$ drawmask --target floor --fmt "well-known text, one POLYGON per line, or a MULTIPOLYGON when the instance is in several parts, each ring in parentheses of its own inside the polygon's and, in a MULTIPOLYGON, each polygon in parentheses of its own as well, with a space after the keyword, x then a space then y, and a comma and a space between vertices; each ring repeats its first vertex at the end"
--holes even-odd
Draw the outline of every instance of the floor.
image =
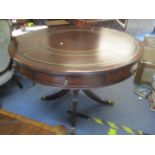
MULTIPOLYGON (((130 77, 130 78, 120 83, 110 86, 102 88, 93 89, 94 93, 98 94, 101 98, 110 98, 116 103, 112 106, 100 105, 91 100, 81 92, 78 99, 79 99, 78 111, 93 116, 109 121, 115 122, 117 124, 121 125, 125 125, 135 130, 140 130, 149 134, 155 134, 155 127, 154 123, 155 116, 155 112, 149 110, 148 101, 146 100, 139 100, 137 95, 134 94, 134 89, 133 78, 135 77, 130 77)), ((24 86, 24 89, 19 89, 13 81, 11 81, 2 87, 0 87, 1 101, 2 108, 15 113, 20 114, 29 118, 46 123, 50 125, 57 125, 61 124, 66 126, 69 131, 71 118, 67 111, 67 110, 71 109, 71 94, 68 94, 60 99, 53 101, 41 101, 40 98, 41 96, 53 93, 59 90, 59 88, 49 87, 37 84, 33 87, 32 82, 25 78, 20 78, 24 86)), ((106 134, 109 128, 105 125, 96 124, 93 121, 81 118, 78 118, 77 123, 77 134, 83 135, 101 135, 106 134)), ((127 134, 120 130, 117 134, 127 134)))
MULTIPOLYGON (((98 117, 106 121, 110 121, 114 122, 119 125, 125 125, 135 130, 140 130, 146 133, 151 134, 155 134, 155 127, 154 122, 155 116, 155 112, 149 110, 148 100, 139 100, 137 95, 134 92, 134 83, 133 85, 134 75, 128 79, 120 83, 110 86, 102 88, 97 88, 93 89, 94 93, 98 94, 101 98, 108 98, 112 99, 115 103, 113 106, 99 105, 80 92, 79 99, 78 111, 87 114, 91 116, 98 117)), ((71 94, 67 94, 67 95, 58 100, 52 101, 41 101, 40 98, 41 96, 53 93, 59 90, 59 88, 52 87, 48 87, 43 85, 37 84, 34 87, 29 80, 21 76, 20 78, 24 86, 23 90, 18 88, 13 81, 9 81, 7 84, 0 87, 0 102, 3 108, 9 111, 14 112, 35 120, 46 123, 50 125, 57 125, 61 124, 66 126, 70 131, 70 123, 71 119, 70 115, 65 112, 71 108, 71 94)), ((91 120, 84 119, 82 118, 78 118, 77 123, 77 135, 104 135, 108 133, 109 127, 105 125, 101 125, 96 123, 91 120)), ((134 22, 134 20, 129 20, 127 30, 130 34, 134 35, 138 40, 143 40, 144 34, 152 32, 153 28, 152 23, 154 26, 154 20, 146 20, 134 22), (137 24, 140 25, 139 32, 137 29, 137 24), (142 27, 146 27, 144 31, 142 27)), ((120 129, 116 134, 127 134, 120 129)))
POLYGON ((0 134, 3 135, 63 135, 67 134, 67 131, 65 127, 63 126, 53 126, 41 123, 42 122, 35 121, 31 119, 29 119, 20 115, 14 114, 16 113, 9 112, 3 109, 0 109, 0 134))

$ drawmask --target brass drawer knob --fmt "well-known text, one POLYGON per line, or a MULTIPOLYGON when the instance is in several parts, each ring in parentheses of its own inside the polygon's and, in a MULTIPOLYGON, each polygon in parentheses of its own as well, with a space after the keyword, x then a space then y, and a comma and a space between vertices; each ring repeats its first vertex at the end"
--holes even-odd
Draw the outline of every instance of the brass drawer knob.
POLYGON ((65 79, 64 81, 64 85, 67 86, 68 84, 68 79, 65 79))

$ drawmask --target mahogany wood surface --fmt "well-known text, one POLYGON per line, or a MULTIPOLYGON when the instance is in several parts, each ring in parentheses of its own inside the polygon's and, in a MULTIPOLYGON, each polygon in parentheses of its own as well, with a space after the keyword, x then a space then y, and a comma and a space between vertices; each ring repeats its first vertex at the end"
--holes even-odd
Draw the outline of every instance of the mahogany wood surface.
POLYGON ((41 123, 30 119, 14 113, 3 110, 5 109, 0 109, 0 135, 62 135, 67 134, 67 129, 63 126, 60 125, 56 126, 52 126, 41 123))
POLYGON ((29 78, 39 83, 65 88, 88 88, 108 85, 116 83, 124 80, 133 74, 136 69, 136 64, 141 57, 142 49, 137 41, 133 37, 128 34, 119 31, 106 28, 88 27, 84 27, 80 28, 68 26, 69 27, 53 27, 29 33, 18 37, 13 40, 9 47, 9 51, 11 56, 17 64, 17 70, 29 78))

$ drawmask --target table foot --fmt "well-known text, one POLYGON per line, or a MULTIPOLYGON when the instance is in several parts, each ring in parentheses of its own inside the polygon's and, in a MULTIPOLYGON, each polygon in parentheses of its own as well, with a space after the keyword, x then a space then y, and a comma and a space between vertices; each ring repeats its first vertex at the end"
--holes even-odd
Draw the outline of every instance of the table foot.
POLYGON ((70 90, 68 89, 63 89, 54 94, 46 96, 42 96, 41 99, 44 100, 54 100, 59 98, 62 97, 68 93, 69 93, 70 90))
MULTIPOLYGON (((59 98, 65 95, 70 92, 72 92, 72 109, 69 111, 67 112, 72 115, 71 120, 72 120, 71 123, 71 128, 72 130, 70 134, 71 134, 75 135, 76 133, 76 122, 77 116, 82 117, 89 119, 90 118, 86 118, 89 116, 79 113, 77 113, 78 97, 79 91, 81 90, 76 89, 70 90, 72 89, 63 89, 54 94, 48 96, 44 96, 40 99, 45 100, 54 100, 59 98)), ((82 91, 88 96, 88 97, 97 102, 101 104, 113 105, 113 102, 110 100, 103 100, 98 96, 91 91, 87 89, 82 91)))
POLYGON ((91 91, 89 90, 83 90, 83 91, 88 97, 97 102, 101 104, 113 105, 114 103, 113 104, 112 100, 108 99, 110 100, 103 100, 98 96, 91 91))
POLYGON ((76 128, 75 127, 71 127, 69 130, 69 134, 72 135, 76 135, 76 128))
POLYGON ((23 86, 19 80, 14 76, 13 75, 13 79, 20 89, 24 88, 23 87, 23 86))

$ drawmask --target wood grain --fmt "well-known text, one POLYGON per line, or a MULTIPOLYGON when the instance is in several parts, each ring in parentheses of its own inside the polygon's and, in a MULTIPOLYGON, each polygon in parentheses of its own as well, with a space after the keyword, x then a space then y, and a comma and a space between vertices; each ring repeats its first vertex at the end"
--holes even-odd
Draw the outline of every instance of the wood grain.
POLYGON ((0 109, 0 135, 62 135, 67 134, 67 131, 65 127, 60 125, 56 126, 52 126, 41 123, 33 120, 11 112, 6 111, 2 109, 0 109))
POLYGON ((137 63, 141 57, 142 51, 140 47, 138 42, 131 36, 125 33, 118 31, 106 28, 84 27, 85 28, 69 27, 60 27, 56 28, 50 28, 26 34, 18 37, 10 44, 9 49, 11 57, 16 61, 17 67, 23 74, 37 82, 60 87, 75 88, 81 88, 101 86, 107 85, 119 82, 127 78, 132 75, 133 65, 137 63))

